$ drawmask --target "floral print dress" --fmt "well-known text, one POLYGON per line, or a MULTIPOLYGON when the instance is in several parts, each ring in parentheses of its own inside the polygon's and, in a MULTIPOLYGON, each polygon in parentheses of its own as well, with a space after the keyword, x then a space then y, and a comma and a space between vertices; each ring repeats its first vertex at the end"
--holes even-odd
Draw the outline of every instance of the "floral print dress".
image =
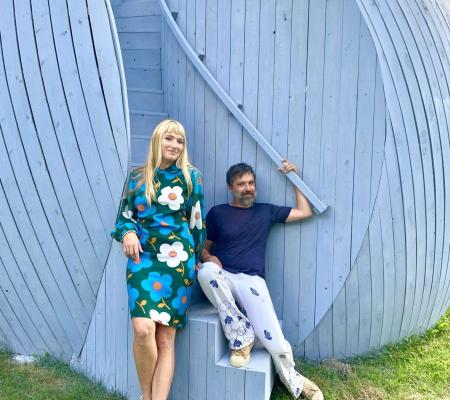
POLYGON ((162 324, 177 328, 184 327, 186 312, 190 302, 193 281, 195 277, 195 265, 200 261, 205 235, 205 225, 203 219, 203 189, 201 176, 198 170, 190 166, 190 175, 193 186, 192 194, 188 197, 188 188, 181 169, 173 165, 165 169, 157 169, 154 180, 157 201, 149 207, 145 195, 145 183, 136 189, 142 176, 139 168, 130 174, 126 190, 122 200, 112 236, 120 242, 127 232, 134 231, 138 235, 143 251, 137 261, 129 258, 127 266, 127 283, 130 313, 132 317, 146 317, 162 324))

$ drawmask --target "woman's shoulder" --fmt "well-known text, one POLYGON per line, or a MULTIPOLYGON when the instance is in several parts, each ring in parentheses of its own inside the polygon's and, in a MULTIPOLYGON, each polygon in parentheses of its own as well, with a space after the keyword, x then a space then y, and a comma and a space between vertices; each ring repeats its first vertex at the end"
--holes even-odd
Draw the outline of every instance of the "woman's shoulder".
POLYGON ((201 177, 201 172, 193 165, 188 165, 188 169, 191 176, 192 177, 201 177))

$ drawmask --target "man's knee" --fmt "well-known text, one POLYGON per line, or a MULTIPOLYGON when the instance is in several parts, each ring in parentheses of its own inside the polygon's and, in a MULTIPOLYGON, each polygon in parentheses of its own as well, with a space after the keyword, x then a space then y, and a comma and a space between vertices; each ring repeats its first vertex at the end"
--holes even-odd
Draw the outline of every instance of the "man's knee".
POLYGON ((221 273, 222 268, 216 264, 212 262, 206 262, 201 264, 199 269, 198 272, 198 276, 197 276, 200 284, 209 282, 212 279, 222 274, 221 273))

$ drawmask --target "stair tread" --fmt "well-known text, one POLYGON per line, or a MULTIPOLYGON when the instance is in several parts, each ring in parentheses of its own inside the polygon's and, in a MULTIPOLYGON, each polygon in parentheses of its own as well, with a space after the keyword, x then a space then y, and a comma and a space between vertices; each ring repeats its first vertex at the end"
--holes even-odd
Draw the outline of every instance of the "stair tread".
POLYGON ((140 88, 132 87, 127 87, 127 91, 130 92, 137 92, 150 93, 159 94, 163 94, 163 91, 159 89, 140 88))
POLYGON ((140 114, 144 115, 157 116, 168 117, 168 113, 163 112, 149 111, 132 109, 128 112, 131 114, 140 114))

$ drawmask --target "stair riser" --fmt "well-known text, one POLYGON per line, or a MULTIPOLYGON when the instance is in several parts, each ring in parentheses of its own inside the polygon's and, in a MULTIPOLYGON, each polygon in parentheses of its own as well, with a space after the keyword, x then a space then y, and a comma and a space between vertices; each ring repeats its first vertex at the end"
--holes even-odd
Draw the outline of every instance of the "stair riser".
POLYGON ((151 32, 149 33, 119 33, 119 39, 121 48, 126 50, 131 49, 161 49, 161 34, 158 32, 151 32))
POLYGON ((153 68, 157 69, 161 68, 161 51, 158 49, 151 49, 149 50, 123 50, 122 55, 125 68, 141 67, 146 68, 153 68))
POLYGON ((128 90, 128 98, 129 108, 132 110, 139 109, 140 111, 157 112, 163 112, 163 95, 164 94, 160 93, 135 92, 128 90))
POLYGON ((128 89, 146 89, 161 90, 161 69, 141 69, 125 68, 126 81, 128 89))
POLYGON ((161 11, 159 5, 157 1, 127 1, 129 2, 124 2, 120 5, 113 6, 113 11, 116 18, 121 17, 125 17, 155 15, 161 15, 161 11))
POLYGON ((139 17, 120 17, 116 18, 116 23, 117 29, 119 33, 125 33, 148 32, 161 32, 161 16, 141 16, 139 17))
POLYGON ((159 122, 167 118, 167 116, 159 115, 153 115, 137 114, 131 113, 130 116, 131 133, 132 137, 136 135, 150 137, 154 129, 159 122))

